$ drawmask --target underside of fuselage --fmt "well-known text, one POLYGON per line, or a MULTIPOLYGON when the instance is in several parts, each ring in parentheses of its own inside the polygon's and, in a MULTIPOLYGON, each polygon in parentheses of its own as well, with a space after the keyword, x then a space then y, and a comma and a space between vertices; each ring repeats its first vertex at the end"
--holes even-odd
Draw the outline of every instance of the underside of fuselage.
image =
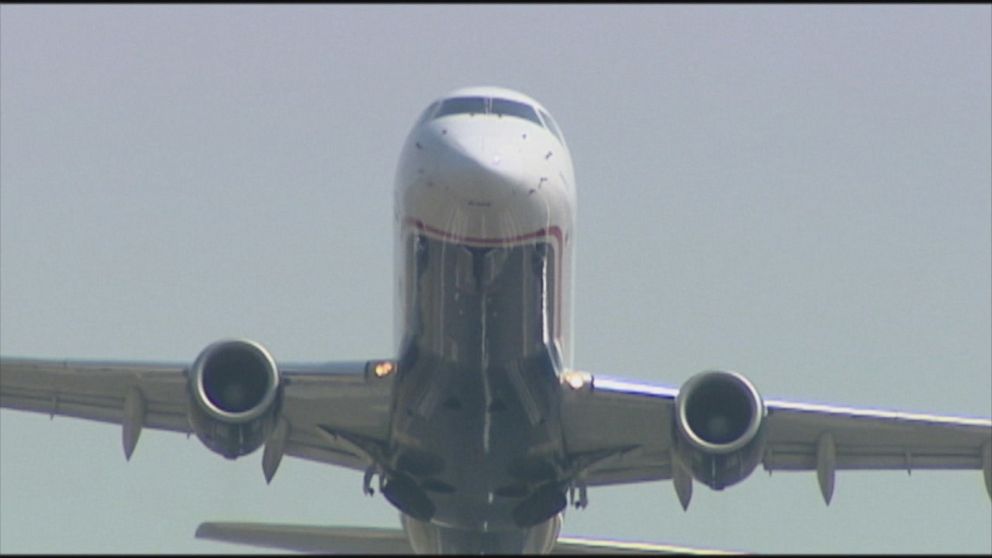
POLYGON ((564 507, 566 485, 558 407, 560 359, 557 353, 555 314, 558 258, 552 234, 537 234, 523 241, 475 245, 438 238, 412 226, 405 242, 405 334, 394 396, 389 467, 384 492, 391 502, 409 517, 444 529, 452 545, 465 533, 475 533, 456 545, 496 545, 488 551, 525 544, 530 529, 547 522, 564 507))

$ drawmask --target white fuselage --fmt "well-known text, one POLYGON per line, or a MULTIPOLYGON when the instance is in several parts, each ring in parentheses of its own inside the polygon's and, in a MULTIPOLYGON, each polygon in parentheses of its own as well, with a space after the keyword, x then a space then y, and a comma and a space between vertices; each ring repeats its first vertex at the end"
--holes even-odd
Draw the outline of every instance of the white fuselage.
MULTIPOLYGON (((572 261, 576 199, 572 161, 568 148, 547 129, 525 119, 491 114, 471 114, 461 113, 420 120, 410 133, 403 148, 395 178, 396 244, 398 279, 396 326, 396 344, 403 340, 405 306, 403 254, 406 240, 415 230, 438 239, 476 246, 509 246, 528 243, 545 236, 552 237, 560 254, 559 311, 556 320, 554 339, 559 345, 566 368, 571 362, 570 324, 572 261)), ((478 87, 481 95, 493 96, 497 94, 478 87)), ((471 95, 475 88, 450 94, 471 95)))
POLYGON ((571 286, 575 212, 574 174, 570 154, 548 112, 531 98, 502 88, 467 88, 451 93, 430 106, 413 127, 402 150, 395 183, 396 265, 396 330, 398 374, 393 406, 386 496, 403 514, 403 524, 416 551, 535 552, 550 550, 557 535, 569 474, 564 468, 559 415, 559 375, 571 365, 571 286))

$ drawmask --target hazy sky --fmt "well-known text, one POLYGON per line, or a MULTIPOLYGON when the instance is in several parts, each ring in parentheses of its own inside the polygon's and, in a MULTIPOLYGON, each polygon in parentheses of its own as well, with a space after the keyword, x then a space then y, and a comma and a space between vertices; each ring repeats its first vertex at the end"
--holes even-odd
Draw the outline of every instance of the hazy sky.
MULTIPOLYGON (((251 336, 284 360, 373 358, 392 354, 392 181, 399 150, 412 122, 429 101, 460 85, 493 84, 518 89, 546 104, 564 130, 576 167, 579 203, 575 312, 575 364, 584 370, 678 385, 698 370, 723 367, 745 373, 765 397, 968 416, 992 416, 992 8, 988 6, 331 6, 4 5, 0 7, 0 353, 39 357, 192 360, 207 343, 228 336, 251 336)), ((0 552, 232 552, 252 549, 192 539, 201 520, 241 520, 398 527, 398 513, 380 496, 364 497, 359 473, 287 458, 269 487, 262 478, 260 452, 231 463, 182 435, 145 430, 130 463, 124 461, 118 426, 2 410, 0 425, 0 552)), ((767 473, 759 469, 747 481, 718 493, 698 485, 687 513, 667 482, 590 490, 590 508, 567 513, 563 533, 763 552, 992 552, 992 509, 979 472, 839 472, 832 505, 824 506, 813 473, 767 473)))

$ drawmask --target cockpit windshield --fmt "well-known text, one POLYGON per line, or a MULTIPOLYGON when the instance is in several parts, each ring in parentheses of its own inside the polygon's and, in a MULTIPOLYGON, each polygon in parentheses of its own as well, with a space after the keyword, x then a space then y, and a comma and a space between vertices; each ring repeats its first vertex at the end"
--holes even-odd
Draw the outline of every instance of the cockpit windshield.
POLYGON ((542 125, 533 107, 527 104, 510 100, 497 98, 491 99, 491 112, 501 117, 505 115, 523 118, 532 122, 540 126, 542 125))
POLYGON ((539 126, 542 124, 534 108, 525 103, 499 98, 473 97, 454 97, 442 101, 441 106, 433 118, 456 114, 494 114, 500 117, 507 116, 522 118, 530 121, 539 126))
POLYGON ((466 96, 464 97, 453 97, 442 100, 439 107, 433 105, 426 110, 423 119, 432 118, 434 119, 449 115, 466 114, 471 116, 484 114, 495 115, 501 118, 505 116, 524 119, 547 129, 564 145, 564 141, 560 131, 554 121, 548 113, 527 103, 500 98, 466 96), (433 108, 437 108, 435 113, 433 108))
POLYGON ((486 107, 488 99, 481 97, 457 97, 444 100, 434 118, 455 114, 483 114, 487 112, 486 107))

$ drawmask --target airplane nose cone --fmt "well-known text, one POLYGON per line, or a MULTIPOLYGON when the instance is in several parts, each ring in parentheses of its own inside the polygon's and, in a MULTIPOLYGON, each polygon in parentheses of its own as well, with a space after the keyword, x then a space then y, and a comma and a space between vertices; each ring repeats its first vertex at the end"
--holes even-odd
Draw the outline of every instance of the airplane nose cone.
POLYGON ((488 205, 511 196, 514 192, 525 187, 526 178, 523 174, 522 162, 518 147, 503 144, 495 139, 477 135, 444 138, 439 156, 439 178, 446 190, 458 198, 470 204, 488 205))

